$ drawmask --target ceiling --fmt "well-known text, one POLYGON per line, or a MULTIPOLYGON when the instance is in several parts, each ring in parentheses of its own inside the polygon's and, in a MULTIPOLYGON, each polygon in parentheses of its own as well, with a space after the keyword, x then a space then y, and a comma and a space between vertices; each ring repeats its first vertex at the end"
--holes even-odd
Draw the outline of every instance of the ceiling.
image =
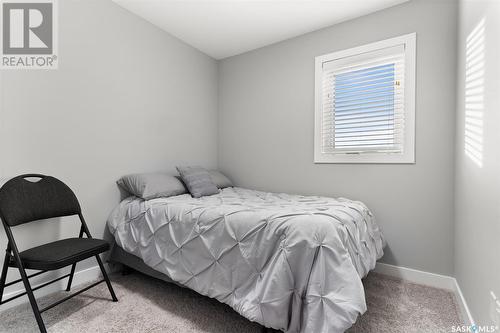
POLYGON ((216 59, 221 59, 242 53, 325 27, 402 3, 409 0, 112 0, 116 3, 203 52, 216 59))

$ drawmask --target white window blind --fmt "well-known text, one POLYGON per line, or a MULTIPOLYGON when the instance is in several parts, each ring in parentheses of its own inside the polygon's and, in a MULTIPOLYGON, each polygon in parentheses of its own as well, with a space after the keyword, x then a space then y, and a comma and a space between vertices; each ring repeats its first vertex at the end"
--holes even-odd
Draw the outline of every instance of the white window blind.
POLYGON ((335 153, 392 152, 403 152, 404 112, 404 46, 400 46, 324 63, 323 68, 323 85, 322 144, 323 152, 335 153))
POLYGON ((315 139, 315 162, 348 163, 352 162, 368 163, 372 162, 377 163, 412 163, 414 159, 414 96, 415 54, 415 34, 408 35, 318 57, 316 61, 316 112, 315 139))

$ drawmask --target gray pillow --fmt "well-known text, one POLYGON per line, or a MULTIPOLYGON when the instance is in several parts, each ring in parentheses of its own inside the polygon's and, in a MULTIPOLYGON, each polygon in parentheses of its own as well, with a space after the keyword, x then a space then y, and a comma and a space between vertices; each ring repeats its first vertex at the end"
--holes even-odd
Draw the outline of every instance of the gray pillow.
POLYGON ((233 187, 232 181, 228 179, 225 175, 220 172, 216 170, 210 170, 208 171, 214 184, 219 188, 233 187))
POLYGON ((132 174, 124 176, 117 181, 118 185, 131 194, 143 199, 147 200, 160 197, 168 197, 187 193, 187 190, 179 178, 175 176, 161 173, 145 173, 143 174, 132 174))
POLYGON ((189 191, 194 198, 211 195, 219 193, 219 190, 212 180, 212 179, 208 171, 203 168, 199 167, 176 167, 179 173, 182 180, 187 187, 189 191))

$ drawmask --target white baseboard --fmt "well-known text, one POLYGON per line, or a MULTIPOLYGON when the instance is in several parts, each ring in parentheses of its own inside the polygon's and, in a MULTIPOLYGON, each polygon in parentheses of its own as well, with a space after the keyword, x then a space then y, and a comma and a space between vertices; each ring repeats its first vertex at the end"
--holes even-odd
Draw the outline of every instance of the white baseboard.
POLYGON ((473 325, 475 325, 475 322, 470 311, 464 296, 459 285, 457 280, 455 278, 454 281, 454 292, 457 298, 462 314, 463 318, 469 320, 468 324, 473 325))
POLYGON ((377 263, 376 267, 374 271, 383 274, 399 278, 415 283, 448 290, 454 291, 455 281, 453 277, 431 273, 427 272, 404 267, 398 266, 382 263, 377 263))
POLYGON ((462 292, 456 279, 452 277, 398 266, 382 263, 377 263, 376 267, 373 271, 386 275, 403 279, 410 282, 447 290, 452 291, 455 295, 463 318, 468 321, 466 325, 474 325, 474 321, 462 292))
MULTIPOLYGON (((72 291, 79 285, 97 279, 101 277, 101 272, 99 266, 98 265, 78 271, 75 271, 72 284, 72 291)), ((38 290, 34 292, 36 298, 42 297, 58 291, 65 290, 67 284, 68 278, 65 278, 38 290)), ((28 297, 24 295, 1 306, 0 311, 5 310, 14 306, 28 302, 28 297)), ((21 282, 15 285, 17 290, 12 290, 3 295, 4 300, 16 295, 25 291, 23 284, 21 282)), ((39 279, 36 283, 32 284, 32 288, 63 275, 68 273, 59 272, 59 274, 50 276, 50 278, 39 279)), ((41 275, 50 274, 51 273, 45 273, 41 275)))

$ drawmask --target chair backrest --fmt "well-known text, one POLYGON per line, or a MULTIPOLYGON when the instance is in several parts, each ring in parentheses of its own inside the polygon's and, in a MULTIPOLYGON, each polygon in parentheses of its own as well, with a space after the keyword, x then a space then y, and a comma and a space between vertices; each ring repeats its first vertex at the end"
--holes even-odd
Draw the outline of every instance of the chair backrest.
POLYGON ((65 184, 54 177, 36 174, 26 174, 15 177, 4 184, 0 189, 0 217, 8 226, 14 226, 34 221, 45 219, 79 214, 81 210, 78 200, 72 190, 65 184), (41 178, 36 182, 29 181, 27 178, 41 178))

